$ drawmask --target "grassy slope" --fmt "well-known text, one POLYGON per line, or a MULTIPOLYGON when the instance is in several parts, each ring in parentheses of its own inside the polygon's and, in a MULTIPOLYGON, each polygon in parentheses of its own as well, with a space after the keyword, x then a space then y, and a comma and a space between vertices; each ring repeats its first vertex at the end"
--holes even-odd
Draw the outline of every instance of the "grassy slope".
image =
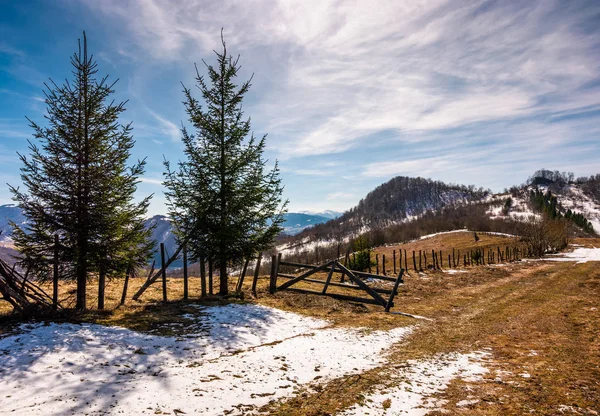
MULTIPOLYGON (((481 401, 466 407, 457 408, 455 404, 466 397, 464 382, 454 381, 440 397, 447 400, 445 410, 451 413, 504 415, 509 414, 558 414, 560 405, 572 406, 583 414, 591 414, 600 407, 600 268, 596 262, 585 264, 531 262, 511 264, 505 267, 472 267, 467 272, 451 275, 439 272, 408 276, 399 296, 396 309, 429 317, 434 321, 418 321, 397 315, 381 313, 381 308, 354 304, 323 297, 300 295, 284 292, 269 297, 265 291, 267 279, 261 278, 259 297, 256 302, 309 315, 329 318, 337 325, 355 325, 377 328, 419 324, 418 328, 406 342, 393 348, 390 355, 391 366, 370 371, 361 375, 334 380, 316 390, 308 390, 289 400, 275 403, 265 409, 273 414, 318 415, 329 414, 359 401, 376 385, 390 378, 385 375, 406 363, 407 359, 427 358, 438 353, 459 351, 464 353, 491 347, 490 374, 481 382, 470 385, 470 394, 481 401), (531 378, 522 378, 523 373, 531 374, 531 378)), ((78 318, 82 320, 126 326, 138 330, 165 333, 162 322, 185 321, 180 314, 197 312, 182 302, 174 302, 164 306, 157 302, 161 295, 159 283, 151 288, 139 303, 129 300, 125 307, 114 309, 120 297, 121 282, 116 280, 108 284, 107 313, 90 312, 78 318)), ((449 247, 465 249, 471 245, 472 235, 449 234, 435 238, 449 247)), ((181 299, 182 279, 169 279, 169 299, 181 299)), ((61 297, 67 302, 74 297, 74 284, 62 284, 61 297)), ((416 249, 427 249, 434 239, 412 243, 416 249)), ((197 278, 191 281, 191 295, 197 299, 199 282, 197 278)), ((90 306, 95 302, 95 282, 90 282, 90 306)), ((131 282, 130 295, 142 284, 143 278, 131 282)), ((598 246, 599 240, 589 239, 576 242, 598 246)), ((494 236, 493 244, 506 244, 508 240, 494 236)))

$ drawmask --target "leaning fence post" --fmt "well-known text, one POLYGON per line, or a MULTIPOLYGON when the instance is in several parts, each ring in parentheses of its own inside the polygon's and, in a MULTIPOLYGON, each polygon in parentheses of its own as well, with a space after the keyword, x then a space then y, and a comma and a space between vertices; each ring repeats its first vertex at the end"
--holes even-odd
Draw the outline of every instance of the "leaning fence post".
POLYGON ((248 257, 245 262, 237 284, 236 290, 237 292, 241 292, 242 291, 243 283, 245 279, 245 276, 250 259, 250 257, 248 257))
POLYGON ((253 279, 251 292, 256 298, 257 296, 256 288, 260 270, 261 261, 262 257, 262 253, 259 253, 255 266, 254 274, 253 279))
POLYGON ((53 309, 57 310, 58 306, 58 289, 59 267, 58 261, 59 257, 59 238, 58 234, 55 234, 54 239, 54 253, 53 276, 53 309))
POLYGON ((385 311, 388 312, 393 305, 393 301, 397 291, 400 284, 403 280, 402 277, 405 269, 401 269, 392 291, 388 300, 385 307, 385 311))
POLYGON ((162 286, 163 302, 167 303, 167 283, 166 278, 165 257, 165 250, 164 243, 160 243, 161 266, 162 284, 162 286))
POLYGON ((125 278, 122 295, 120 303, 120 305, 124 305, 126 300, 130 275, 131 267, 128 267, 127 271, 126 272, 125 278))

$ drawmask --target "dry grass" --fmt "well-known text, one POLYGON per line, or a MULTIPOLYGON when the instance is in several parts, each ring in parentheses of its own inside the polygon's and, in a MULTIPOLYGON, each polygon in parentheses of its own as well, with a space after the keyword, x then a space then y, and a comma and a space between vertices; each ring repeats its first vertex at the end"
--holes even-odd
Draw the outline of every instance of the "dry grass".
POLYGON ((270 414, 318 415, 329 414, 362 400, 372 388, 386 383, 390 373, 403 366, 407 359, 424 359, 440 353, 463 352, 490 348, 494 358, 487 364, 491 371, 483 382, 465 386, 464 382, 457 380, 439 397, 448 401, 443 410, 445 414, 519 415, 528 413, 553 415, 560 413, 560 405, 568 405, 584 414, 591 414, 600 407, 600 325, 599 321, 600 269, 595 263, 575 265, 571 263, 514 264, 500 270, 489 268, 474 269, 452 285, 438 291, 442 282, 430 280, 406 287, 404 308, 436 319, 431 322, 419 322, 419 329, 402 344, 394 347, 390 356, 390 366, 369 371, 360 375, 335 380, 316 390, 305 390, 295 398, 266 407, 270 414), (480 401, 460 409, 455 404, 469 396, 480 401), (428 284, 431 291, 421 292, 428 284), (520 376, 527 373, 531 378, 520 376))
MULTIPOLYGON (((433 249, 438 254, 442 250, 442 258, 440 259, 442 268, 448 268, 448 254, 452 255, 452 250, 455 249, 455 256, 460 250, 460 264, 462 265, 463 254, 468 254, 469 250, 484 249, 486 251, 492 250, 496 251, 498 247, 502 250, 508 246, 513 247, 521 244, 519 238, 488 234, 478 233, 479 241, 476 242, 472 231, 466 231, 462 232, 455 232, 444 234, 421 240, 416 240, 408 243, 378 247, 372 251, 372 256, 379 254, 380 270, 383 274, 383 254, 386 258, 386 274, 393 274, 393 252, 396 251, 397 261, 399 263, 399 250, 406 251, 408 257, 407 262, 408 270, 414 270, 413 265, 412 252, 416 251, 417 267, 418 265, 418 254, 421 250, 427 257, 427 263, 432 264, 431 254, 433 249)), ((424 261, 421 268, 426 269, 427 265, 424 261)), ((402 262, 402 267, 404 267, 405 261, 403 257, 402 262)), ((397 270, 401 267, 397 265, 397 270)))
MULTIPOLYGON (((253 302, 330 320, 337 326, 360 326, 377 329, 418 324, 418 328, 404 343, 392 347, 389 366, 334 380, 322 385, 301 391, 296 397, 268 405, 263 410, 276 415, 325 415, 359 402, 375 387, 390 380, 389 374, 406 365, 406 359, 424 359, 445 352, 469 352, 489 347, 493 358, 486 364, 490 370, 484 381, 468 385, 458 379, 439 397, 446 400, 443 411, 452 414, 516 415, 521 414, 559 414, 561 405, 569 406, 582 414, 594 414, 600 407, 600 268, 597 263, 577 264, 571 263, 515 262, 502 267, 484 266, 468 268, 465 273, 451 274, 439 271, 408 275, 397 297, 395 310, 430 317, 433 321, 417 320, 383 312, 381 307, 334 300, 326 297, 280 292, 272 296, 267 293, 268 277, 261 276, 257 300, 248 295, 251 278, 245 284, 246 299, 204 299, 201 303, 253 302), (469 396, 480 401, 460 408, 455 404, 469 396), (531 378, 520 376, 527 373, 531 378)), ((123 281, 110 281, 107 287, 107 311, 78 315, 79 320, 125 326, 136 330, 164 333, 164 322, 183 322, 182 313, 196 314, 201 312, 182 301, 183 279, 170 278, 168 282, 168 298, 174 300, 163 305, 160 282, 151 287, 138 302, 128 300, 124 307, 118 307, 123 281)), ((407 250, 452 247, 463 250, 476 247, 471 233, 455 233, 407 244, 407 250)), ((479 246, 509 245, 513 239, 480 234, 479 246)), ((75 284, 63 283, 60 290, 62 303, 73 305, 75 284)), ((200 303, 199 278, 190 278, 190 303, 200 303)), ((599 247, 600 239, 578 239, 573 243, 599 247)), ((89 305, 96 302, 96 281, 89 284, 89 305)), ((130 282, 129 298, 140 287, 144 279, 140 278, 130 282)), ((394 247, 381 248, 391 252, 394 247)))

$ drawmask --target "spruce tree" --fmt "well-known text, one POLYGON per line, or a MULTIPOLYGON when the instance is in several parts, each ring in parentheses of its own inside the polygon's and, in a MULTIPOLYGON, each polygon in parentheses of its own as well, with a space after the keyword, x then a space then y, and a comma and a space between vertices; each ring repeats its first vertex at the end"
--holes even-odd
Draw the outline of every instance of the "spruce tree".
POLYGON ((216 52, 217 64, 212 66, 203 61, 208 71, 208 83, 199 73, 196 66, 196 81, 204 102, 204 108, 187 87, 183 87, 185 108, 194 132, 182 127, 182 138, 186 160, 178 162, 178 169, 171 169, 169 162, 165 160, 165 177, 166 195, 169 214, 175 224, 177 237, 180 243, 186 242, 192 256, 212 258, 219 267, 220 283, 219 295, 226 295, 228 291, 228 280, 227 267, 272 247, 276 235, 280 232, 287 201, 282 202, 282 187, 277 161, 272 170, 268 170, 263 155, 266 143, 266 135, 257 140, 251 131, 250 119, 244 119, 241 102, 251 85, 251 79, 239 85, 235 83, 239 69, 238 60, 229 55, 222 37, 223 52, 216 52))
POLYGON ((143 221, 151 195, 136 203, 133 199, 139 176, 144 173, 145 160, 139 160, 130 167, 127 163, 134 143, 131 124, 121 125, 118 118, 125 109, 125 101, 117 104, 110 100, 116 81, 108 84, 108 76, 97 80, 97 64, 88 53, 85 31, 77 52, 71 58, 73 79, 60 86, 52 81, 45 85, 46 127, 29 120, 39 145, 29 141, 30 157, 19 155, 22 162, 21 177, 26 191, 10 186, 14 198, 28 219, 24 227, 13 224, 15 245, 22 255, 22 263, 39 277, 44 278, 48 270, 48 260, 54 248, 54 234, 60 235, 59 256, 63 277, 77 279, 76 309, 86 309, 86 283, 91 272, 104 278, 107 274, 120 274, 147 261, 152 249, 149 239, 151 231, 144 228, 143 221))

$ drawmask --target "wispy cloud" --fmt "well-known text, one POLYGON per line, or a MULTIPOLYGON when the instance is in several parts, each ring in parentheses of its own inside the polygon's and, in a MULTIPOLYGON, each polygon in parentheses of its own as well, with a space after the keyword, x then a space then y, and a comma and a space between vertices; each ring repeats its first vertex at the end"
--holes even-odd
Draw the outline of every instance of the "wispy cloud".
POLYGON ((179 127, 173 123, 152 110, 148 109, 148 111, 153 118, 159 123, 159 130, 167 137, 171 139, 171 141, 178 142, 181 140, 181 131, 179 127))
POLYGON ((473 1, 460 3, 445 1, 378 2, 377 8, 367 1, 328 2, 314 1, 261 1, 248 3, 183 1, 174 3, 142 0, 130 2, 95 2, 90 5, 112 16, 128 19, 134 9, 141 15, 130 26, 138 46, 158 59, 181 59, 191 46, 209 51, 217 44, 219 28, 225 25, 227 39, 239 52, 267 47, 271 55, 263 58, 272 82, 262 86, 268 91, 254 108, 256 119, 281 140, 278 147, 283 157, 342 152, 357 146, 368 136, 387 130, 399 133, 446 129, 472 123, 600 107, 600 87, 589 84, 600 77, 597 55, 600 42, 597 30, 587 30, 600 6, 591 4, 584 12, 573 3, 543 2, 518 3, 473 1))
POLYGON ((146 183, 156 185, 162 185, 163 181, 163 179, 152 178, 146 177, 140 177, 140 181, 143 183, 146 183))

